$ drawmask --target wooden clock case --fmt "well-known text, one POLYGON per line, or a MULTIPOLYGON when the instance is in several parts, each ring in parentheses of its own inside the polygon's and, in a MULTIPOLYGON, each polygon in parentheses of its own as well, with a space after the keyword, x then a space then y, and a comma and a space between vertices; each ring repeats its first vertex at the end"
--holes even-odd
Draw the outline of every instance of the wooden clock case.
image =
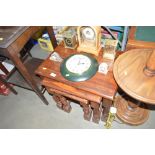
POLYGON ((77 49, 77 51, 80 51, 93 54, 97 56, 98 56, 99 52, 101 49, 101 27, 99 26, 79 26, 77 29, 77 33, 79 45, 77 49), (89 40, 85 38, 82 37, 82 30, 87 27, 91 28, 94 32, 95 35, 93 40, 89 40))

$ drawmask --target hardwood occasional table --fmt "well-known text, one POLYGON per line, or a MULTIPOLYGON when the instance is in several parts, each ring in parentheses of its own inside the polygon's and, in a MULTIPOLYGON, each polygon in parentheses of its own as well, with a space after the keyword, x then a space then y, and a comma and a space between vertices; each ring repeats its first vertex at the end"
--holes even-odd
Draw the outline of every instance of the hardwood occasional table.
POLYGON ((34 76, 32 76, 32 69, 35 66, 31 65, 33 63, 38 64, 39 61, 39 63, 42 62, 35 59, 33 59, 29 62, 27 68, 26 66, 21 60, 19 56, 19 54, 23 48, 24 46, 35 33, 42 29, 47 29, 49 35, 54 47, 56 47, 57 46, 55 36, 54 36, 52 27, 48 27, 32 26, 28 27, 24 26, 8 26, 10 27, 1 26, 0 29, 0 35, 1 39, 0 44, 0 55, 7 57, 12 61, 17 69, 27 82, 29 84, 29 88, 31 88, 40 98, 45 104, 48 104, 48 102, 37 85, 38 83, 39 82, 35 81, 34 76))
MULTIPOLYGON (((117 85, 115 81, 113 76, 112 67, 111 68, 107 75, 98 72, 90 79, 85 81, 79 82, 74 82, 66 80, 61 74, 60 71, 60 62, 55 62, 57 61, 50 60, 50 56, 37 68, 38 69, 34 72, 43 78, 42 83, 43 86, 45 86, 48 92, 53 95, 54 100, 57 102, 57 106, 65 111, 70 112, 71 108, 68 98, 73 99, 80 102, 80 104, 83 108, 84 114, 84 119, 89 120, 90 120, 92 115, 92 121, 96 123, 98 123, 101 118, 104 122, 106 120, 109 109, 112 104, 112 102, 117 91, 117 85), (56 75, 55 77, 50 75, 52 74, 56 75)), ((55 48, 55 50, 63 59, 73 54, 78 52, 75 50, 64 48, 63 42, 55 48)), ((107 61, 102 59, 103 50, 101 50, 99 55, 98 57, 94 56, 97 60, 99 64, 104 61, 107 61)))
POLYGON ((133 49, 126 52, 116 59, 113 69, 114 69, 114 76, 120 88, 125 92, 122 97, 119 97, 116 101, 115 105, 118 110, 117 111, 117 116, 123 121, 131 125, 138 125, 143 123, 146 122, 149 116, 149 109, 147 108, 147 104, 150 104, 155 105, 155 50, 151 49, 133 49))

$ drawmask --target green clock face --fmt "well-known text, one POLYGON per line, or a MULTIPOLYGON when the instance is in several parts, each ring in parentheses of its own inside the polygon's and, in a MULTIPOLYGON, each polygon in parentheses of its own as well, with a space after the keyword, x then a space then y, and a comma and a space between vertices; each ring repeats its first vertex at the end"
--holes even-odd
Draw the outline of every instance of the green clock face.
POLYGON ((84 54, 79 53, 70 56, 65 59, 64 60, 61 65, 60 67, 60 71, 63 77, 70 81, 76 81, 74 82, 80 81, 84 81, 89 79, 97 72, 98 68, 98 63, 96 59, 92 57, 88 54, 84 53, 84 54))

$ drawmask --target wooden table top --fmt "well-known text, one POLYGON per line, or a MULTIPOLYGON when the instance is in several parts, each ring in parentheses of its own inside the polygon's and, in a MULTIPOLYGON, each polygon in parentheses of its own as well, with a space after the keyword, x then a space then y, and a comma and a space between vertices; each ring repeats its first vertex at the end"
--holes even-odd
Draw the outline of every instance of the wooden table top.
MULTIPOLYGON (((118 84, 122 89, 124 91, 129 95, 134 98, 138 100, 146 103, 155 104, 155 76, 149 76, 145 75, 144 70, 144 69, 146 66, 148 60, 153 51, 152 49, 133 49, 123 54, 115 61, 114 68, 114 75, 116 80, 118 84)), ((152 64, 154 63, 153 61, 152 64)))
POLYGON ((18 38, 25 30, 29 28, 30 27, 22 26, 0 26, 0 36, 2 39, 0 42, 0 48, 6 48, 18 38))
POLYGON ((21 52, 21 51, 25 44, 26 44, 33 34, 34 34, 38 31, 43 29, 46 27, 40 26, 32 26, 28 27, 24 26, 23 28, 23 26, 19 27, 10 26, 8 28, 0 27, 0 35, 3 39, 4 40, 0 41, 0 55, 11 58, 8 55, 8 50, 12 53, 13 50, 16 54, 21 52))
MULTIPOLYGON (((37 70, 34 72, 42 77, 44 77, 49 78, 69 85, 82 90, 87 91, 94 94, 101 96, 108 99, 113 100, 114 97, 117 91, 118 87, 113 77, 112 66, 109 72, 105 75, 101 73, 97 72, 92 78, 86 81, 78 82, 74 82, 66 80, 61 74, 60 71, 60 62, 56 62, 49 59, 50 55, 37 69, 37 70), (57 75, 54 77, 49 74, 53 73, 57 75)), ((64 48, 63 44, 59 44, 55 49, 55 50, 63 59, 67 57, 72 54, 77 53, 77 51, 75 50, 64 48)), ((102 58, 103 50, 101 50, 99 55, 98 57, 94 56, 97 60, 99 64, 102 62, 108 61, 102 58)))

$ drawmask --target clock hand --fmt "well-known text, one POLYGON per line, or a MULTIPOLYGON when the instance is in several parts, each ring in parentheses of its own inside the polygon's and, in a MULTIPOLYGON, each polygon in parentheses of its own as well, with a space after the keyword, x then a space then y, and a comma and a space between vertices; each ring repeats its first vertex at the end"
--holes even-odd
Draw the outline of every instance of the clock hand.
POLYGON ((78 65, 84 64, 86 63, 82 61, 81 63, 81 59, 79 59, 78 62, 77 66, 78 65))
POLYGON ((80 62, 80 58, 77 65, 78 65, 82 64, 80 62))

